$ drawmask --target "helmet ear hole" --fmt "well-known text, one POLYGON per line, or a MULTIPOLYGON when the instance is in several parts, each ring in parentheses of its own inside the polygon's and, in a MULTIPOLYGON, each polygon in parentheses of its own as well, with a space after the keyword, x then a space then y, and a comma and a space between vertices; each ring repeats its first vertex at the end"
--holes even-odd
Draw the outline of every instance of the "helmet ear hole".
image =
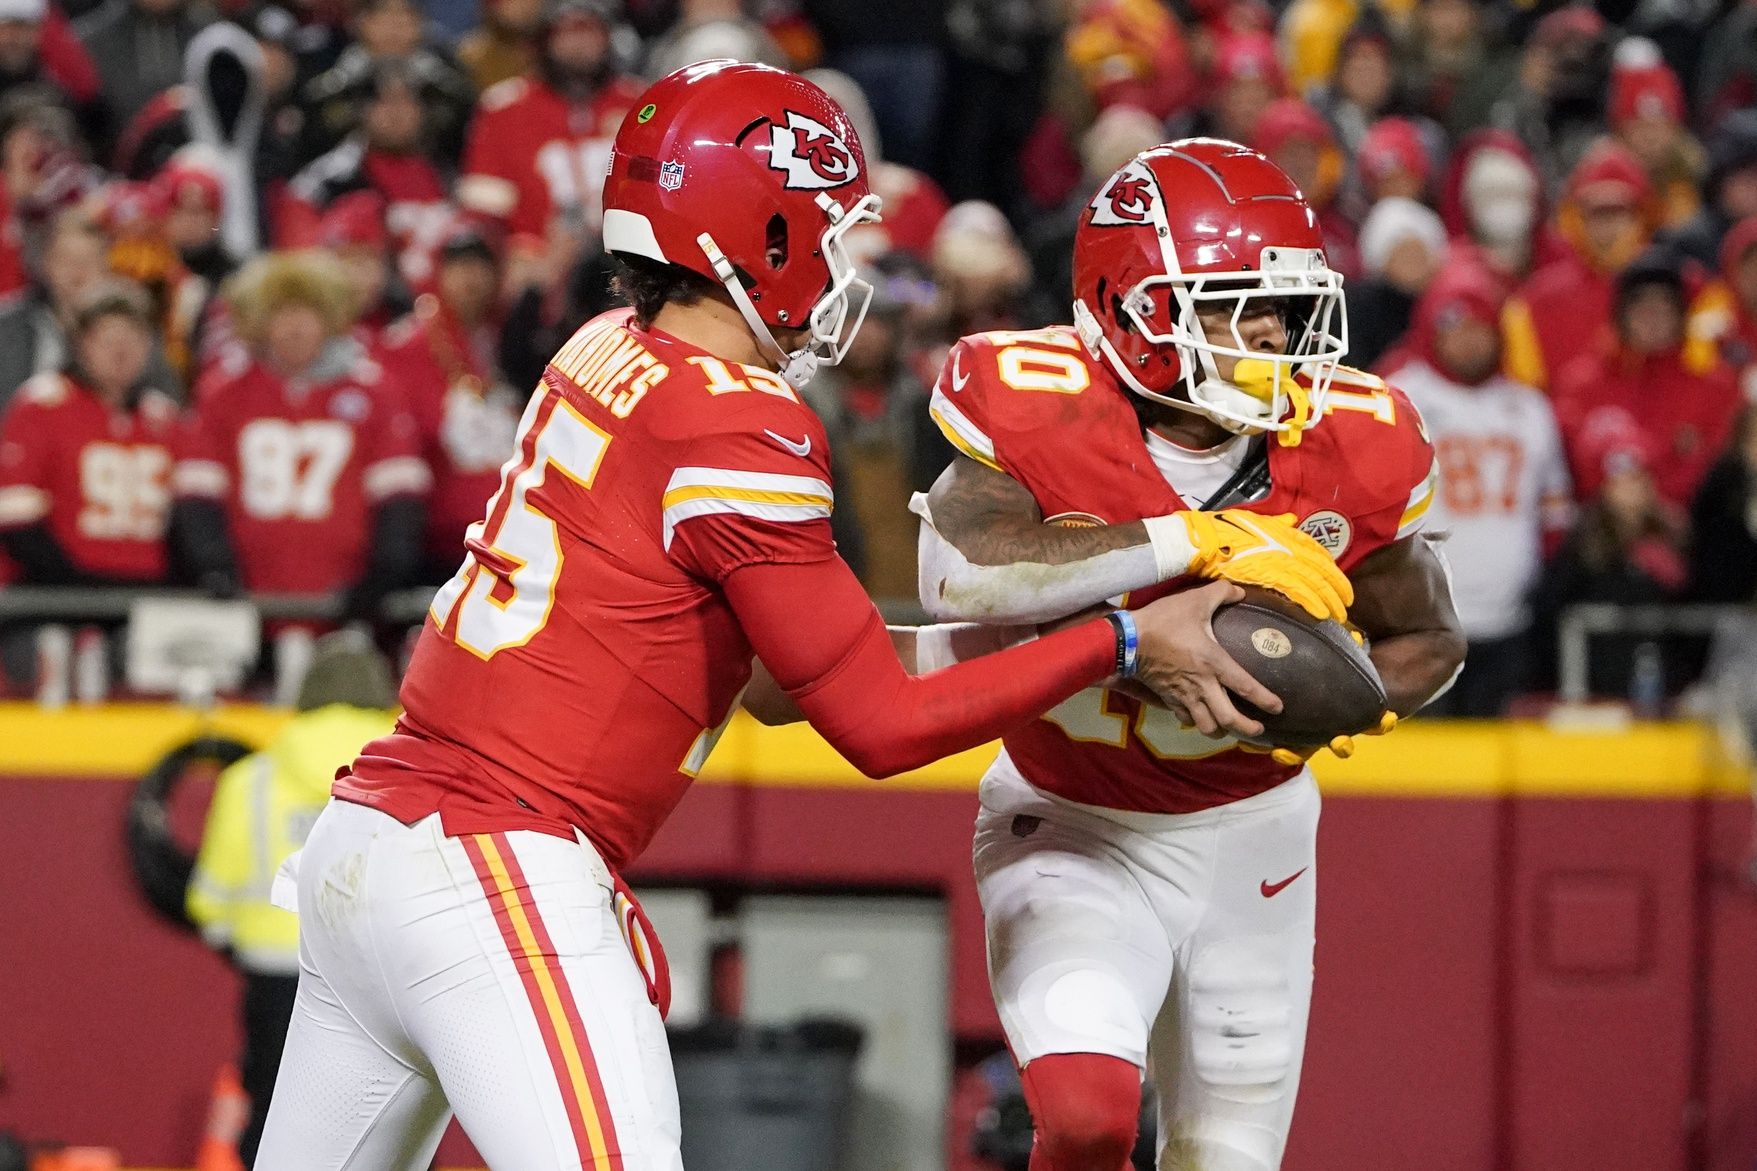
POLYGON ((787 221, 783 215, 776 213, 768 221, 765 234, 765 259, 771 269, 780 270, 786 266, 789 254, 789 235, 787 221))

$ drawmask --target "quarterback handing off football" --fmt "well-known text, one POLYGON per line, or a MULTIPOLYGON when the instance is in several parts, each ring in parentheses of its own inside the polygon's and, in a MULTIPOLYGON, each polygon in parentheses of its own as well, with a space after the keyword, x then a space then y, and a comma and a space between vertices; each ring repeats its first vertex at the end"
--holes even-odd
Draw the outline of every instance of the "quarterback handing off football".
POLYGON ((1314 619, 1298 605, 1271 590, 1245 586, 1246 599, 1216 610, 1211 624, 1216 640, 1236 662, 1283 700, 1283 711, 1271 715, 1234 696, 1240 711, 1265 725, 1262 737, 1251 742, 1267 747, 1310 748, 1326 745, 1337 735, 1355 735, 1377 728, 1386 706, 1386 695, 1380 679, 1363 646, 1338 621, 1314 619))

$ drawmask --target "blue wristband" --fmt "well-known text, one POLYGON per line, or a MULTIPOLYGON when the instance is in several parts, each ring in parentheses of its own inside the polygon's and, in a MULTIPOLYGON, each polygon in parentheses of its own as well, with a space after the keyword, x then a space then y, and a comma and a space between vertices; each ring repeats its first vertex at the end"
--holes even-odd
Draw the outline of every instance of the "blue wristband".
POLYGON ((1120 679, 1133 679, 1137 671, 1139 643, 1137 626, 1131 614, 1124 610, 1115 610, 1107 615, 1116 631, 1117 641, 1117 650, 1115 676, 1120 679))

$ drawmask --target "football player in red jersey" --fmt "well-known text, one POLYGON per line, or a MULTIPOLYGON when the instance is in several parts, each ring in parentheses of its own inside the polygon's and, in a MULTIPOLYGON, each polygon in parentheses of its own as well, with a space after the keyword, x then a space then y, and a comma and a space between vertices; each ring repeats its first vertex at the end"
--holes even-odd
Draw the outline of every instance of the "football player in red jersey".
POLYGON ((0 422, 0 543, 29 585, 159 583, 167 577, 164 536, 170 499, 169 482, 177 408, 170 396, 143 383, 151 353, 154 324, 146 294, 129 286, 101 289, 76 311, 72 333, 74 360, 66 370, 41 373, 24 384, 0 422))
MULTIPOLYGON (((1317 220, 1296 186, 1264 157, 1228 142, 1196 138, 1144 151, 1101 186, 1076 230, 1074 326, 969 337, 954 347, 932 395, 932 413, 961 455, 916 509, 924 517, 921 599, 935 617, 1042 622, 1127 592, 1131 604, 1160 593, 1153 549, 1186 509, 1229 509, 1294 521, 1328 550, 1353 583, 1352 621, 1366 638, 1390 700, 1380 731, 1419 708, 1455 676, 1464 651, 1442 564, 1418 531, 1435 489, 1434 455, 1417 412, 1396 388, 1337 364, 1347 348, 1339 277, 1326 264, 1317 220)), ((1271 1171, 1280 1164, 1298 1083, 1311 985, 1318 794, 1300 753, 1248 751, 1198 714, 1095 687, 1010 732, 983 784, 974 860, 988 927, 991 985, 1037 1126, 1033 1171, 1116 1171, 1134 1146, 1143 1071, 1158 1089, 1160 1168, 1271 1171)))
MULTIPOLYGON (((833 744, 868 774, 886 775, 981 742, 1119 672, 1208 713, 1220 728, 1251 730, 1222 689, 1280 706, 1214 644, 1207 617, 1238 589, 1222 582, 1128 615, 1119 612, 914 678, 830 537, 831 488, 824 427, 795 391, 816 365, 845 355, 871 294, 847 255, 847 231, 877 214, 858 141, 843 112, 816 87, 785 71, 724 61, 692 66, 654 84, 619 132, 607 182, 604 234, 632 307, 589 321, 551 360, 525 412, 498 491, 468 535, 463 566, 435 598, 400 696, 405 710, 393 734, 370 744, 340 778, 295 867, 302 983, 257 1169, 424 1167, 452 1110, 492 1169, 680 1167, 677 1107, 660 1015, 667 995, 660 952, 615 874, 640 853, 702 766, 752 674, 752 655, 833 744)), ((1191 513, 1180 572, 1194 559, 1211 574, 1236 541, 1225 520, 1191 513)), ((1341 577, 1310 583, 1340 608, 1341 577)), ((956 632, 930 630, 915 639, 944 649, 956 632)), ((1296 557, 1262 556, 1299 579, 1296 557)))

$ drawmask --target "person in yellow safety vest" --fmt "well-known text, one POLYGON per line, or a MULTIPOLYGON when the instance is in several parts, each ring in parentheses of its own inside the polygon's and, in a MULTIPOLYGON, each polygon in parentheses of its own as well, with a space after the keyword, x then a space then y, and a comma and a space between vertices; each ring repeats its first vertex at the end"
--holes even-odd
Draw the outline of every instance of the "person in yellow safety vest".
POLYGON ((342 630, 319 639, 298 695, 297 713, 266 748, 235 763, 218 777, 187 899, 188 912, 210 945, 225 952, 243 975, 242 1020, 245 1039, 240 1071, 243 1088, 251 1101, 251 1118, 238 1144, 244 1166, 253 1164, 290 1021, 298 979, 298 919, 270 903, 272 880, 283 859, 303 845, 308 831, 327 801, 336 770, 354 759, 362 745, 391 731, 396 692, 389 665, 363 634, 342 630))

